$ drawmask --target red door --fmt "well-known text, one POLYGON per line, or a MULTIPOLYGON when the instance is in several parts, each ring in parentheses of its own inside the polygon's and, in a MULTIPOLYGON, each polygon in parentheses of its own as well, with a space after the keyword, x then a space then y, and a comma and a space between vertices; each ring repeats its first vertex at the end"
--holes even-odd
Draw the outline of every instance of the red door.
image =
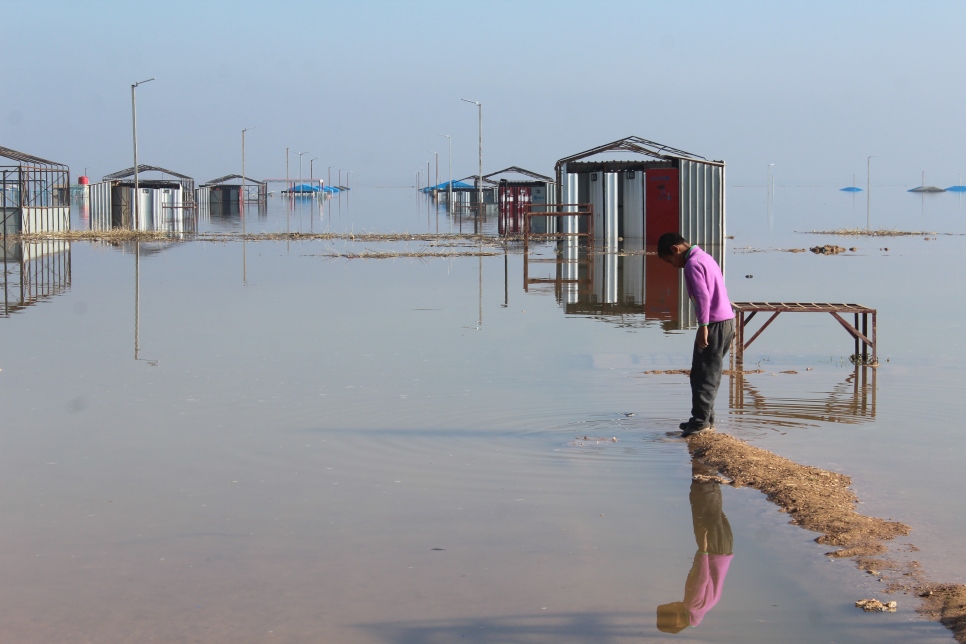
POLYGON ((679 232, 679 207, 678 168, 659 168, 646 170, 646 190, 645 233, 646 245, 657 244, 659 237, 667 232, 679 232))

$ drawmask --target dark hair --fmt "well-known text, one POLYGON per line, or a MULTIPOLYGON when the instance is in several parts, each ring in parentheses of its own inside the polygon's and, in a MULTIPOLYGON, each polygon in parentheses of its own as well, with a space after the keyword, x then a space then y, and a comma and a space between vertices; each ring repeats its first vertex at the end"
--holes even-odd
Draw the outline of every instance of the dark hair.
POLYGON ((657 245, 657 252, 659 257, 664 257, 672 255, 672 246, 682 243, 688 244, 686 239, 678 233, 674 232, 669 232, 662 235, 659 239, 657 245))

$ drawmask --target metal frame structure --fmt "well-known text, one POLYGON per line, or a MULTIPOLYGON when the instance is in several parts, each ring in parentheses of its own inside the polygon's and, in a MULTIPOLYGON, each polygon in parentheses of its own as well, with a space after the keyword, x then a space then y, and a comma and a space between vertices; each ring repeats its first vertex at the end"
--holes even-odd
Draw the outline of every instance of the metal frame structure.
POLYGON ((3 235, 12 234, 70 230, 69 210, 70 206, 70 175, 68 166, 0 146, 0 212, 3 222, 3 235), (15 163, 7 164, 2 160, 8 160, 15 163))
POLYGON ((524 226, 524 254, 529 253, 529 246, 530 238, 545 239, 549 238, 558 239, 570 237, 587 237, 589 245, 593 246, 594 238, 593 226, 588 226, 588 232, 560 232, 532 233, 530 221, 532 217, 588 217, 592 222, 594 213, 593 204, 587 203, 557 204, 528 204, 523 214, 524 226), (551 208, 576 208, 572 211, 540 211, 534 212, 533 208, 551 208))
POLYGON ((736 327, 731 359, 738 369, 743 366, 744 352, 781 313, 794 312, 819 312, 830 313, 855 340, 855 352, 852 359, 857 364, 877 366, 877 313, 876 309, 857 304, 839 303, 763 302, 733 302, 732 307, 736 314, 736 327), (759 311, 773 313, 749 340, 745 341, 746 327, 759 311), (839 313, 854 314, 854 325, 845 320, 839 313), (871 337, 868 328, 869 315, 871 315, 871 337), (871 357, 868 355, 871 346, 871 357))
POLYGON ((3 269, 3 300, 0 317, 7 317, 42 300, 62 294, 71 288, 71 261, 70 242, 62 240, 45 240, 38 242, 24 242, 4 243, 1 248, 3 269))

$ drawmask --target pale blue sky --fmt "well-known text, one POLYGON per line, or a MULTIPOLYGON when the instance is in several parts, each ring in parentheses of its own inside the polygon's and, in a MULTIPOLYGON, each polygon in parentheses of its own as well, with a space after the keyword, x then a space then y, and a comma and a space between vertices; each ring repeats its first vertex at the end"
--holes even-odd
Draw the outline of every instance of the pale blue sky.
POLYGON ((255 125, 247 140, 250 176, 284 176, 285 147, 307 152, 304 161, 317 156, 316 175, 330 166, 351 168, 365 185, 409 184, 437 150, 445 168, 447 132, 454 137, 454 175, 465 176, 476 170, 476 110, 460 97, 484 102, 484 171, 516 164, 550 174, 555 159, 631 133, 729 163, 729 184, 762 183, 770 162, 779 183, 846 186, 854 172, 863 186, 867 155, 874 155, 873 182, 916 185, 923 169, 928 182, 947 187, 966 171, 964 2, 327 2, 57 2, 1 0, 4 59, 0 97, 0 145, 69 163, 76 177, 89 165, 92 178, 131 165, 130 83, 153 76, 159 80, 138 89, 140 161, 179 170, 204 181, 240 169, 240 130, 255 125))

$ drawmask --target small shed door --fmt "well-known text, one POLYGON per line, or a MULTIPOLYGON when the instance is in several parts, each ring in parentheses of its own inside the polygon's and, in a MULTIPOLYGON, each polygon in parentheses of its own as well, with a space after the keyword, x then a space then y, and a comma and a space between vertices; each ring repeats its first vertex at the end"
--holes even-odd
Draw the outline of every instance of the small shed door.
POLYGON ((674 168, 649 169, 646 173, 646 212, 645 228, 646 244, 657 244, 659 237, 667 232, 679 232, 679 192, 678 169, 674 168))

